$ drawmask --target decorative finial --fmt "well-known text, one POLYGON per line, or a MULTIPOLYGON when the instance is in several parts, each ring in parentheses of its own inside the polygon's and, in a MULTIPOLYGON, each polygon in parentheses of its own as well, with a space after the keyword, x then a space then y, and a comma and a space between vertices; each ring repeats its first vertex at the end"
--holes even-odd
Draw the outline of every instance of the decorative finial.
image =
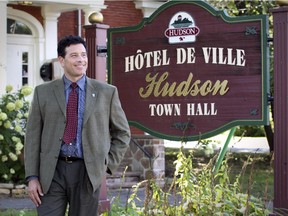
POLYGON ((287 6, 288 4, 288 0, 276 0, 276 3, 280 6, 287 6))
POLYGON ((103 17, 102 13, 98 12, 94 12, 90 14, 88 20, 89 18, 89 21, 91 24, 102 23, 104 18, 103 17))

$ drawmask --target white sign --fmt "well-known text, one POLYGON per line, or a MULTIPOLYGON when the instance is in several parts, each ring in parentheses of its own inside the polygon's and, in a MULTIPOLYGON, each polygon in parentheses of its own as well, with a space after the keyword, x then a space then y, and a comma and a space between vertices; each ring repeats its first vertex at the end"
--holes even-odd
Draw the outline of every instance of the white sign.
POLYGON ((200 30, 195 24, 195 22, 193 18, 189 13, 185 12, 178 12, 170 20, 168 29, 166 29, 165 34, 169 41, 169 44, 183 43, 194 42, 196 41, 196 36, 199 34, 200 30))

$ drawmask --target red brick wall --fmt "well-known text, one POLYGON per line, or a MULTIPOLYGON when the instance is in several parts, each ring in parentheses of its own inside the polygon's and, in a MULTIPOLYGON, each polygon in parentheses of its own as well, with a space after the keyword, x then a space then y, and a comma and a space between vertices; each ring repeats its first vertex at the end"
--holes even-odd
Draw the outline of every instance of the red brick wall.
POLYGON ((143 15, 141 10, 135 8, 135 4, 131 1, 105 1, 105 5, 108 7, 100 12, 104 15, 104 19, 103 23, 108 25, 111 27, 120 27, 133 26, 139 24, 143 18, 143 15))
MULTIPOLYGON (((143 19, 143 15, 141 10, 135 8, 135 4, 131 1, 108 1, 105 1, 105 5, 107 5, 107 8, 101 11, 104 17, 103 24, 109 25, 111 27, 123 27, 136 25, 140 23, 143 19)), ((78 14, 77 10, 72 12, 68 12, 62 13, 58 19, 58 40, 67 35, 78 35, 78 14)), ((84 23, 84 14, 82 11, 82 16, 81 18, 83 27, 84 23)), ((82 36, 85 36, 85 33, 82 27, 82 36)))
POLYGON ((14 9, 21 10, 26 12, 33 16, 43 25, 43 18, 41 14, 41 7, 31 6, 27 6, 12 4, 8 4, 8 6, 13 8, 14 9))
MULTIPOLYGON (((59 40, 65 36, 68 35, 78 35, 78 11, 70 11, 72 12, 67 12, 61 13, 61 14, 58 19, 58 40, 59 40)), ((85 25, 84 24, 84 16, 82 12, 81 21, 82 21, 81 26, 85 25)), ((81 33, 82 37, 84 33, 83 27, 82 29, 82 35, 81 33)))

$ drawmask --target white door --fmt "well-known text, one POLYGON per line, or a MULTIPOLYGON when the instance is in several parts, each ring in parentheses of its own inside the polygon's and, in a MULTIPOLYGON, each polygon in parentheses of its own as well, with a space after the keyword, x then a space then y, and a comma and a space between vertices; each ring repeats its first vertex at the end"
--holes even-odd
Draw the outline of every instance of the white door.
POLYGON ((7 70, 8 74, 7 79, 7 83, 8 85, 12 85, 14 90, 18 90, 19 89, 24 85, 31 85, 32 83, 32 61, 32 50, 30 46, 28 45, 14 45, 8 44, 7 48, 7 70))

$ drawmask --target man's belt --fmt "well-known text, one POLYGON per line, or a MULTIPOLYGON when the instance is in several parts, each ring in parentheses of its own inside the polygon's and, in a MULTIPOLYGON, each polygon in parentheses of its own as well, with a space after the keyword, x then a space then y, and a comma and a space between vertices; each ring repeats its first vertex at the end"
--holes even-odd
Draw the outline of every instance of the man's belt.
POLYGON ((70 163, 80 160, 84 160, 81 158, 75 157, 63 156, 59 156, 59 160, 62 160, 68 163, 70 163))

